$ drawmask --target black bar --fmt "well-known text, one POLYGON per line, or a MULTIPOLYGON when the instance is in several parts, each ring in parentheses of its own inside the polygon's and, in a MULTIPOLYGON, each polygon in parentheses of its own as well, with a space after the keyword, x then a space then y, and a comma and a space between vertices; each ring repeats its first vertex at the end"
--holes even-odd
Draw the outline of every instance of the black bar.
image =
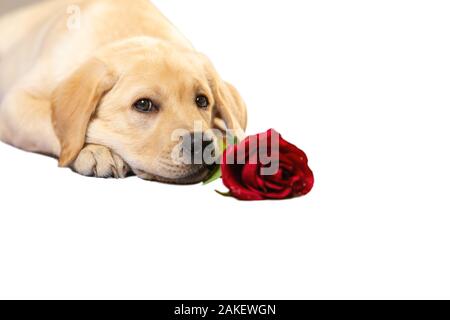
POLYGON ((338 318, 349 319, 358 319, 375 318, 381 320, 387 318, 403 318, 408 315, 430 319, 434 314, 439 315, 446 314, 446 309, 439 310, 444 301, 436 303, 431 307, 419 301, 0 301, 0 307, 3 315, 12 314, 14 318, 28 316, 50 319, 64 319, 68 317, 77 319, 114 317, 114 319, 162 319, 175 320, 180 319, 184 320, 195 319, 221 319, 225 320, 244 319, 274 320, 279 319, 334 319, 338 318))

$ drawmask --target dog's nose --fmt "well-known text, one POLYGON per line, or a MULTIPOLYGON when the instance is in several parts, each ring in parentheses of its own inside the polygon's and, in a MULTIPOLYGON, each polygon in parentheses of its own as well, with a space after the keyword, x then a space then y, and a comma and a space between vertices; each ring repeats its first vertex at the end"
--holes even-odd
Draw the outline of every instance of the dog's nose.
MULTIPOLYGON (((183 139, 183 146, 185 151, 189 154, 191 163, 196 164, 205 164, 204 154, 205 150, 213 146, 214 142, 213 138, 205 134, 200 132, 196 132, 186 136, 183 139)), ((213 152, 215 150, 210 150, 213 152)))

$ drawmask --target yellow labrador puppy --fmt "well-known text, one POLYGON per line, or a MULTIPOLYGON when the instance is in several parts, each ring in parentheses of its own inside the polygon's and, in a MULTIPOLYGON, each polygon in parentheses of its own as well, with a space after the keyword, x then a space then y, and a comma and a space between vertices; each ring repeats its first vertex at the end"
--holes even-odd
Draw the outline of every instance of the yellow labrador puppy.
POLYGON ((207 163, 174 161, 173 154, 182 149, 184 141, 190 143, 192 155, 197 154, 199 142, 201 151, 215 144, 215 138, 207 131, 214 128, 244 131, 246 126, 246 108, 236 89, 221 79, 208 59, 197 51, 148 0, 49 0, 11 13, 0 19, 0 140, 22 149, 58 157, 60 166, 69 167, 83 175, 101 177, 124 177, 129 173, 135 173, 141 178, 171 183, 196 183, 208 175, 207 163), (174 132, 185 133, 177 136, 174 132))

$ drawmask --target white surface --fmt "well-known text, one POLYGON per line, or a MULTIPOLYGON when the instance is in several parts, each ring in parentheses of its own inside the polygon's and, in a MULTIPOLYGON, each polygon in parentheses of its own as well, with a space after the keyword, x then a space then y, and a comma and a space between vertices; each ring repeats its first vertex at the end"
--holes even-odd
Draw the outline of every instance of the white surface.
POLYGON ((222 185, 182 187, 161 185, 132 178, 118 181, 89 179, 58 168, 54 160, 0 145, 0 297, 5 298, 314 298, 450 298, 450 238, 449 171, 450 45, 450 9, 448 1, 259 1, 155 0, 163 11, 199 48, 210 56, 224 77, 239 88, 248 103, 250 114, 250 134, 273 127, 308 153, 317 181, 314 191, 305 198, 282 202, 242 203, 213 193, 222 185))

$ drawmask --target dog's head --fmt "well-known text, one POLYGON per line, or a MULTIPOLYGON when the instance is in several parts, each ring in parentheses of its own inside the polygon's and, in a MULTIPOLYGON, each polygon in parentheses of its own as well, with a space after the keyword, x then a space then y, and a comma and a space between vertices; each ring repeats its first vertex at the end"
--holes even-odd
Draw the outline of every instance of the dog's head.
POLYGON ((239 131, 246 130, 246 108, 238 92, 230 85, 221 80, 209 60, 199 53, 161 41, 144 38, 138 38, 114 44, 103 49, 76 70, 56 88, 53 94, 52 115, 53 126, 60 142, 61 149, 59 162, 61 166, 68 166, 75 160, 83 146, 87 143, 99 144, 108 147, 124 159, 137 175, 143 178, 172 183, 192 183, 200 181, 208 174, 208 163, 202 156, 199 163, 197 155, 213 154, 218 142, 212 129, 224 122, 229 129, 239 131))

